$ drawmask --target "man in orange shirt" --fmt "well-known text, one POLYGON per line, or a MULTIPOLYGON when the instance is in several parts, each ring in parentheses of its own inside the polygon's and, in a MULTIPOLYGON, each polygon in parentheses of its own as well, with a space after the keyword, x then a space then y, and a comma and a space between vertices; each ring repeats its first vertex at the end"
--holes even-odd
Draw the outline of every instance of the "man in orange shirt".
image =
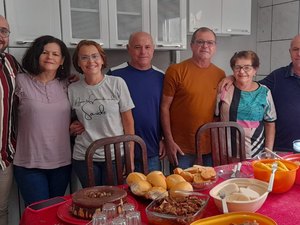
MULTIPOLYGON (((161 117, 166 147, 166 151, 171 165, 186 168, 193 165, 196 157, 195 146, 195 133, 200 126, 206 123, 213 121, 217 92, 217 85, 225 76, 225 72, 210 62, 216 51, 216 35, 210 28, 202 27, 195 31, 192 37, 190 45, 192 52, 192 57, 180 63, 176 64, 170 65, 166 72, 164 81, 163 94, 161 105, 161 117)), ((208 165, 212 164, 211 151, 207 138, 203 143, 201 147, 202 154, 204 154, 203 159, 204 164, 208 165)))

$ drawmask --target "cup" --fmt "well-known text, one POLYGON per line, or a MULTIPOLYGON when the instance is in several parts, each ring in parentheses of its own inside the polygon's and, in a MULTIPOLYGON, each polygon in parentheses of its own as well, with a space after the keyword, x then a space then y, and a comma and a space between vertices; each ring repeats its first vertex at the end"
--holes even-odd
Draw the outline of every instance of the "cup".
POLYGON ((300 152, 300 139, 296 140, 294 140, 293 143, 293 150, 296 152, 300 152))
POLYGON ((117 208, 116 204, 112 203, 105 203, 102 208, 102 211, 105 215, 106 213, 107 220, 110 221, 114 219, 117 215, 117 208))
POLYGON ((93 225, 106 225, 107 223, 107 217, 105 213, 101 212, 99 213, 95 213, 93 217, 92 224, 93 225))
POLYGON ((135 206, 134 205, 129 203, 125 203, 122 208, 123 214, 126 215, 126 214, 135 210, 135 206))
POLYGON ((126 219, 127 225, 141 225, 141 216, 139 211, 131 211, 133 212, 128 212, 126 215, 126 219))
POLYGON ((126 220, 125 218, 121 217, 117 217, 112 220, 111 225, 127 225, 126 220))

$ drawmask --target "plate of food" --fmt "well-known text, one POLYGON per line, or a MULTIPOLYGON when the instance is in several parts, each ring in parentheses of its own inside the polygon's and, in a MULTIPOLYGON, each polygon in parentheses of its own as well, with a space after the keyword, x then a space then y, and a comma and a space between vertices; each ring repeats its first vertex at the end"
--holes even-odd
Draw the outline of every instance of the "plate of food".
POLYGON ((190 182, 195 190, 203 190, 211 188, 217 181, 218 180, 218 176, 215 169, 213 167, 209 167, 197 165, 193 165, 195 166, 186 169, 176 168, 173 172, 175 173, 173 174, 178 174, 183 177, 186 181, 190 182))

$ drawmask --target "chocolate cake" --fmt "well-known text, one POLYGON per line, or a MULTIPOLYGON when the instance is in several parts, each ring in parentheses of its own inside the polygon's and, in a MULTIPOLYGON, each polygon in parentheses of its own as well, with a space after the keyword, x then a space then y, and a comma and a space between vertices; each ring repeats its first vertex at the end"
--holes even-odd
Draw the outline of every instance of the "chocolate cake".
POLYGON ((82 189, 72 195, 72 211, 73 215, 77 217, 82 219, 86 219, 91 220, 96 210, 102 210, 102 205, 109 202, 111 203, 115 203, 119 211, 123 204, 126 200, 127 192, 121 188, 110 186, 96 186, 82 189))

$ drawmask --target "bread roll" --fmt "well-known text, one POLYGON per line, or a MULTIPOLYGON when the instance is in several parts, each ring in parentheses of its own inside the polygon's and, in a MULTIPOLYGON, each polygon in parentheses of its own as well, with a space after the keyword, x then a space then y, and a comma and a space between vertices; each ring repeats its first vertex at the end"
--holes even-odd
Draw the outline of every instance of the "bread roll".
POLYGON ((140 180, 135 183, 133 183, 130 187, 131 190, 133 194, 137 195, 138 196, 144 196, 152 187, 152 186, 148 181, 144 180, 140 180))
POLYGON ((174 185, 180 182, 182 182, 186 180, 181 176, 177 174, 172 174, 168 176, 167 175, 166 181, 167 185, 167 189, 171 189, 174 185))
POLYGON ((147 181, 153 186, 157 187, 161 187, 165 189, 167 189, 167 186, 166 179, 162 172, 160 171, 153 171, 149 173, 146 177, 147 181))
POLYGON ((194 181, 192 182, 199 184, 204 182, 206 181, 202 178, 201 173, 197 173, 195 174, 194 175, 194 181))
POLYGON ((186 169, 183 170, 186 172, 188 172, 192 174, 198 173, 200 171, 199 168, 195 167, 190 167, 186 169))
POLYGON ((173 172, 175 174, 179 174, 184 170, 178 167, 174 169, 173 172))
POLYGON ((206 167, 206 169, 202 170, 201 175, 204 180, 210 180, 216 177, 216 170, 215 172, 214 168, 210 167, 206 167))
POLYGON ((126 179, 126 183, 130 186, 134 183, 135 183, 140 180, 146 180, 146 176, 144 174, 137 172, 133 172, 129 174, 126 179))
POLYGON ((189 182, 193 182, 194 178, 193 174, 189 172, 183 171, 180 173, 180 177, 181 175, 185 180, 185 181, 189 182))
POLYGON ((193 191, 193 187, 192 186, 189 182, 183 181, 184 182, 180 182, 176 184, 171 188, 169 192, 170 192, 170 196, 173 198, 174 198, 185 196, 181 193, 176 192, 178 193, 175 192, 177 191, 193 191))
POLYGON ((153 200, 159 197, 167 197, 168 195, 168 191, 165 189, 161 187, 152 187, 145 195, 145 196, 147 199, 151 199, 153 200))

